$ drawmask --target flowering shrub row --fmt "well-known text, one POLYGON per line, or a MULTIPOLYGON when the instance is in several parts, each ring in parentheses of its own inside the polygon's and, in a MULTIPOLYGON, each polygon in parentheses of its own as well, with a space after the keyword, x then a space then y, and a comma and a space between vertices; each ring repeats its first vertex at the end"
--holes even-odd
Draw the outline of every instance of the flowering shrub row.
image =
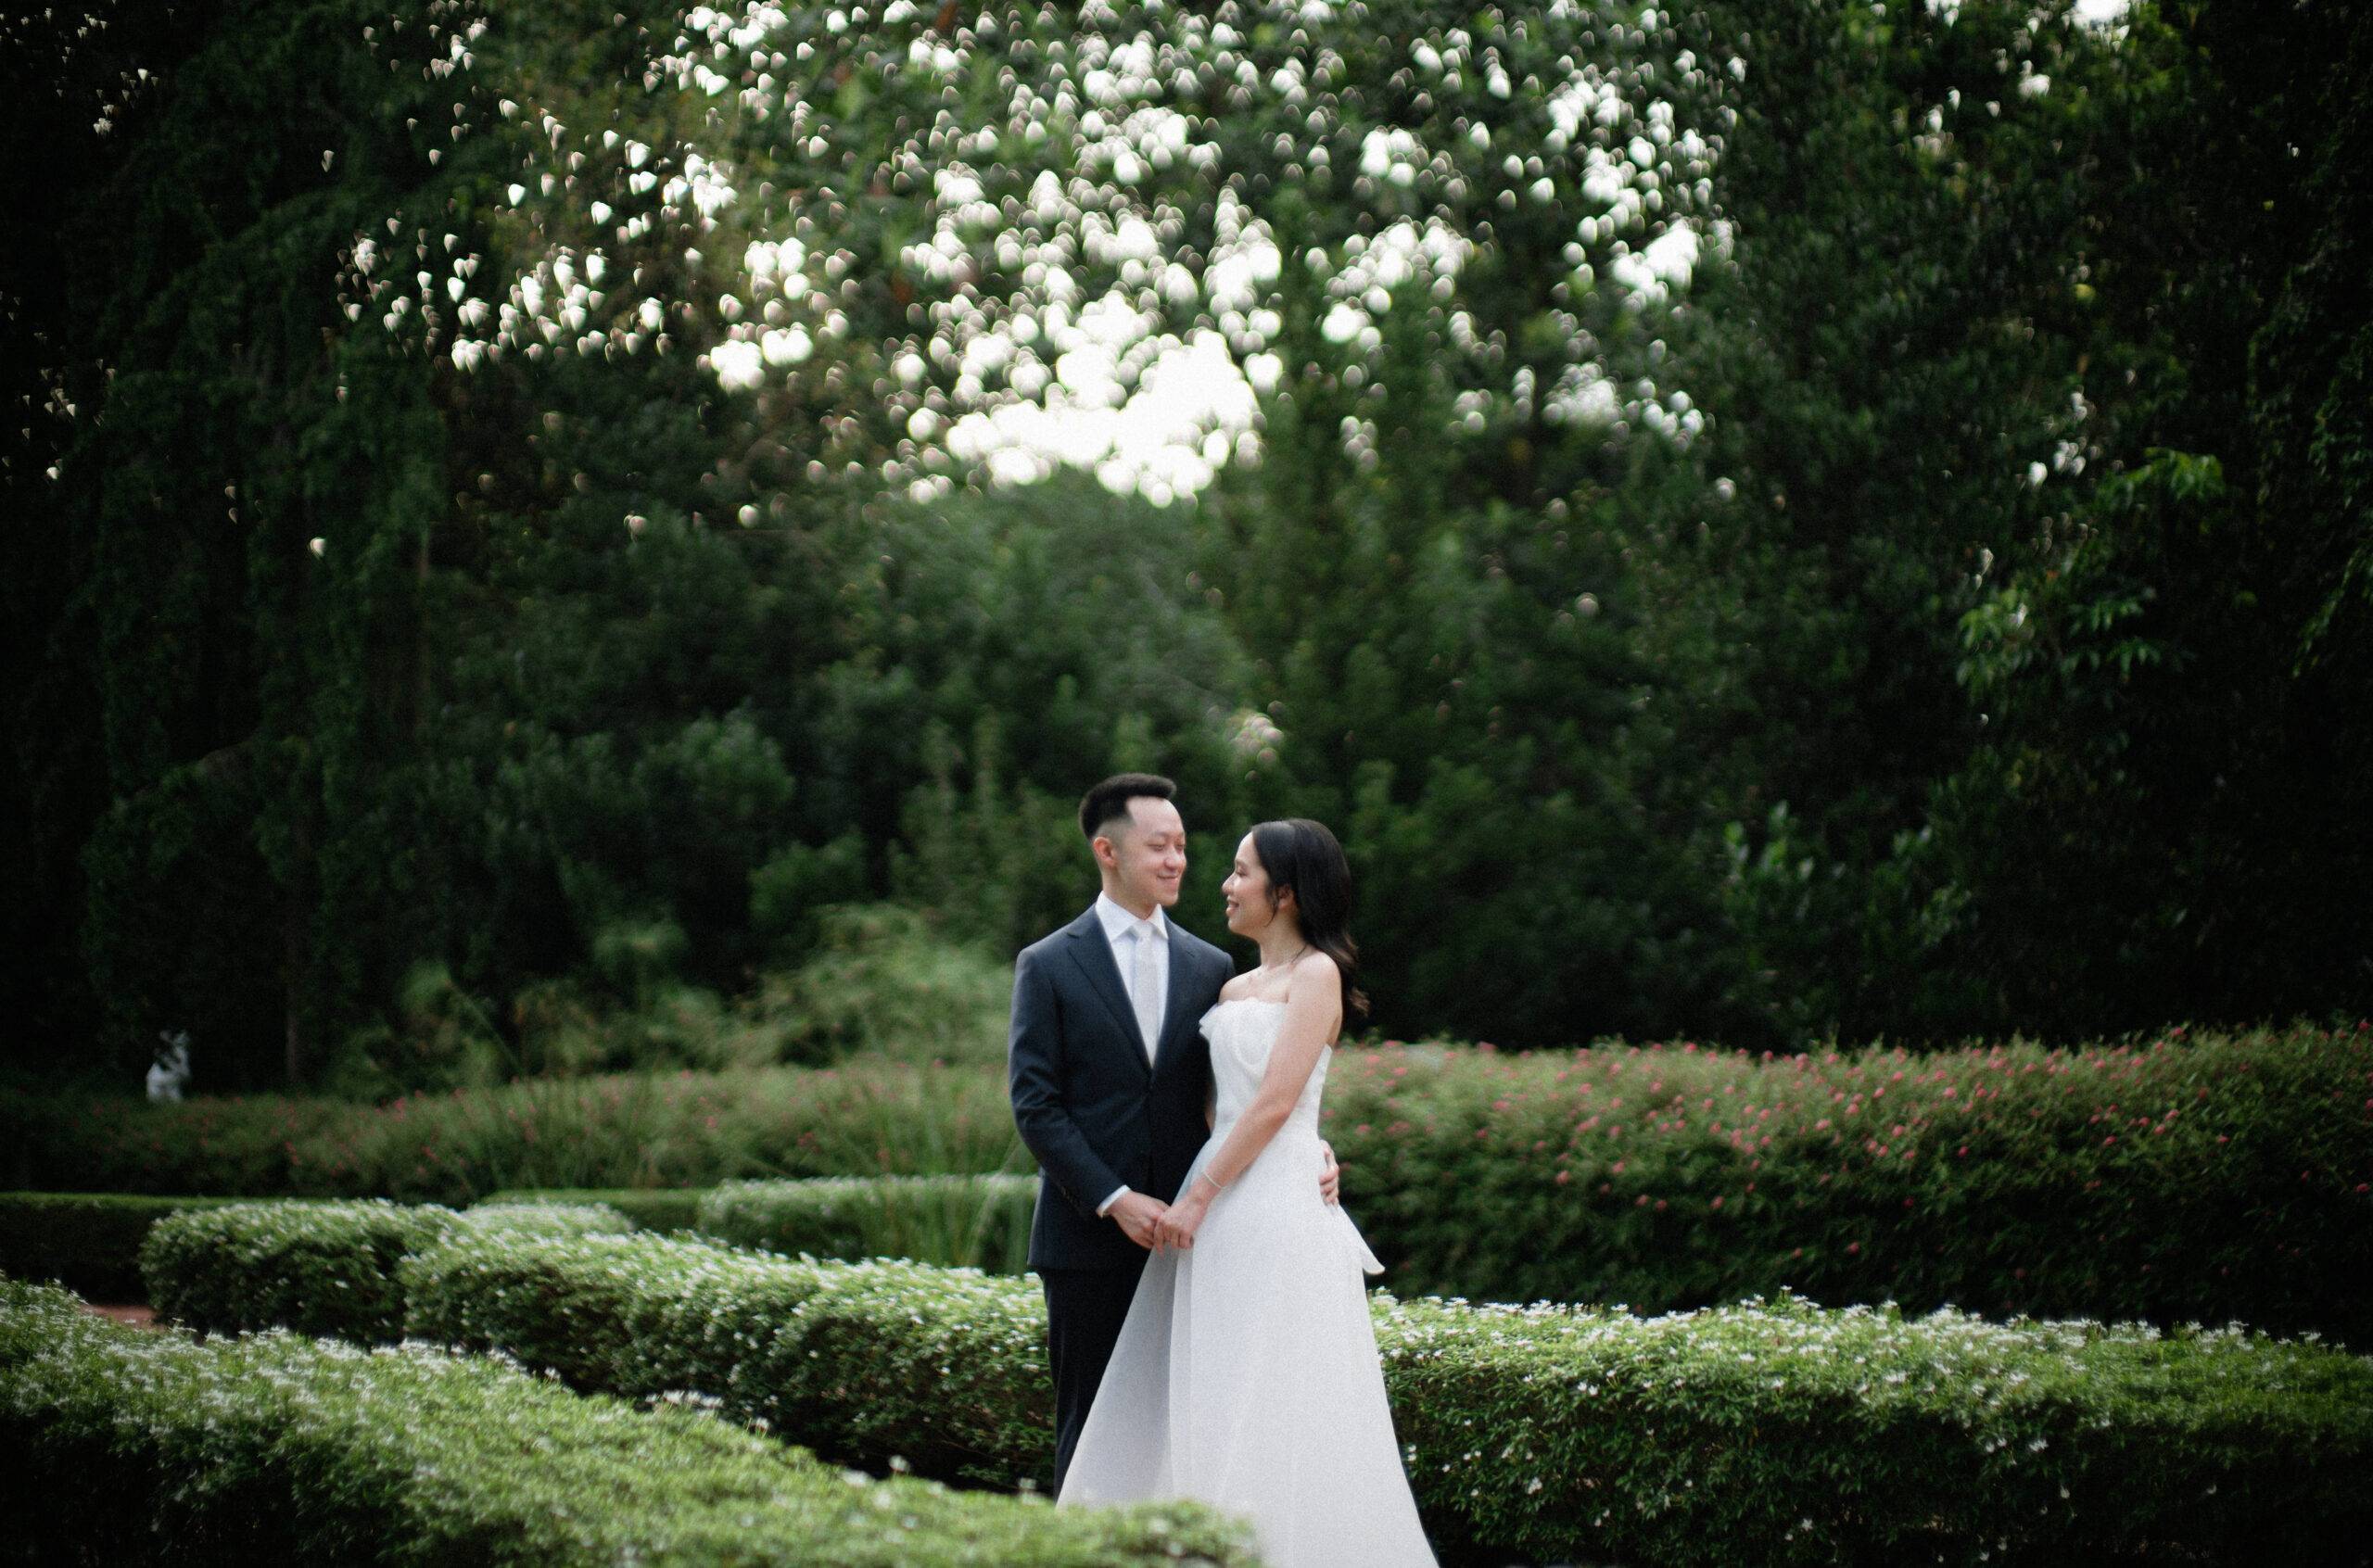
POLYGON ((1037 1178, 1014 1175, 948 1176, 853 1178, 723 1182, 702 1196, 695 1227, 702 1234, 734 1245, 786 1254, 849 1259, 882 1257, 1015 1274, 1024 1271, 1037 1178))
POLYGON ((24 1562, 232 1561, 256 1564, 338 1563, 610 1565, 628 1562, 873 1568, 1005 1564, 1054 1568, 1200 1561, 1219 1567, 1253 1562, 1239 1526, 1190 1505, 1059 1511, 1042 1500, 953 1492, 925 1480, 869 1478, 730 1425, 693 1399, 641 1411, 619 1399, 581 1397, 492 1359, 458 1357, 414 1344, 374 1351, 278 1334, 211 1342, 120 1327, 82 1312, 67 1292, 0 1278, 0 1469, 39 1506, 11 1511, 9 1556, 24 1562))
POLYGON ((2018 1043, 1920 1056, 1893 1050, 1757 1057, 1683 1043, 1512 1056, 1422 1047, 1346 1048, 1329 1074, 1326 1132, 1345 1163, 1345 1200, 1402 1288, 1516 1302, 1552 1298, 1669 1310, 1794 1290, 1822 1301, 1897 1301, 1909 1308, 2249 1323, 2284 1334, 2316 1330, 2373 1349, 2373 1294, 2362 1288, 2373 1229, 2373 1030, 2299 1029, 2069 1050, 2018 1043))
MULTIPOLYGON (((1892 1306, 1832 1309, 1789 1296, 1645 1320, 1614 1309, 1492 1308, 1377 1296, 1374 1313, 1395 1417, 1425 1521, 1444 1554, 1644 1562, 2095 1561, 2150 1550, 2183 1561, 2363 1562, 2373 1505, 2360 1480, 2373 1455, 2373 1359, 2247 1330, 1985 1320, 1948 1310, 1909 1319, 1892 1306)), ((412 1335, 511 1354, 584 1388, 633 1396, 689 1387, 832 1458, 879 1466, 897 1455, 924 1473, 1008 1487, 1043 1477, 1051 1442, 1043 1309, 1031 1282, 899 1263, 793 1262, 677 1237, 534 1237, 450 1229, 399 1266, 412 1335)))
POLYGON ((171 1105, 83 1095, 0 1095, 0 1147, 13 1150, 19 1185, 49 1190, 259 1196, 382 1196, 457 1206, 510 1188, 688 1188, 740 1178, 991 1171, 1027 1165, 1011 1118, 1001 1069, 863 1060, 834 1068, 527 1080, 497 1089, 411 1095, 379 1106, 281 1096, 200 1098, 171 1105))
MULTIPOLYGON (((1910 1307, 2246 1322, 2373 1345, 2373 1296, 2355 1283, 2373 1216, 2373 1029, 2302 1028, 2058 1051, 2023 1043, 1923 1056, 1875 1050, 1755 1057, 1685 1043, 1502 1056, 1486 1048, 1347 1047, 1330 1075, 1327 1131, 1346 1163, 1345 1199, 1403 1287, 1504 1300, 1584 1300, 1660 1311, 1793 1289, 1823 1300, 1897 1300, 1910 1307)), ((96 1110, 86 1140, 44 1144, 37 1167, 84 1160, 90 1186, 241 1193, 237 1181, 272 1177, 261 1190, 376 1194, 455 1203, 516 1182, 706 1183, 732 1176, 990 1171, 1015 1148, 1000 1075, 877 1064, 827 1071, 553 1082, 337 1113, 308 1132, 296 1123, 320 1107, 291 1101, 96 1110), (254 1118, 287 1122, 286 1158, 272 1172, 256 1167, 254 1118), (227 1140, 222 1165, 209 1166, 209 1138, 227 1140)), ((0 1124, 29 1115, 0 1100, 0 1124)))
POLYGON ((882 1469, 895 1461, 931 1476, 1006 1487, 1051 1480, 1050 1392, 1043 1310, 1035 1287, 1014 1280, 897 1261, 818 1262, 752 1254, 687 1238, 538 1238, 463 1237, 405 1259, 400 1271, 412 1335, 473 1349, 500 1349, 534 1367, 553 1369, 576 1386, 633 1396, 687 1387, 722 1397, 734 1418, 759 1422, 836 1460, 882 1469))

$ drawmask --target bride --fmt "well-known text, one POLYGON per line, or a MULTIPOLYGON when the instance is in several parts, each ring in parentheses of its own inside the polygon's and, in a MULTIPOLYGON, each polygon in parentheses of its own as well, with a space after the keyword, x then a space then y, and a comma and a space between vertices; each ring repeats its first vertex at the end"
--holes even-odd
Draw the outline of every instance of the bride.
POLYGON ((1433 1565, 1396 1445, 1362 1274, 1382 1271, 1345 1212, 1320 1198, 1319 1107, 1331 1046, 1348 1013, 1365 1011, 1352 982, 1356 950, 1346 930, 1351 881, 1340 844, 1322 824, 1301 818, 1262 824, 1242 839, 1225 888, 1228 929, 1260 943, 1261 967, 1230 980, 1200 1022, 1211 1047, 1216 1106, 1211 1134, 1164 1217, 1058 1498, 1062 1504, 1191 1498, 1250 1518, 1263 1562, 1277 1567, 1433 1565))

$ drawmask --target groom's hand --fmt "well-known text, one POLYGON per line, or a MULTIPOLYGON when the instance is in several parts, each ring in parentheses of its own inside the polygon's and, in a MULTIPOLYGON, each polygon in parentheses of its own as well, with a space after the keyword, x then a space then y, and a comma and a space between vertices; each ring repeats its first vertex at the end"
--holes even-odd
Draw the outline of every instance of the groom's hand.
POLYGON ((1329 1205, 1339 1205, 1340 1167, 1330 1144, 1322 1140, 1321 1144, 1325 1157, 1325 1165, 1320 1177, 1320 1190, 1323 1200, 1329 1205))
POLYGON ((1132 1191, 1113 1204, 1109 1213, 1120 1225, 1130 1240, 1141 1247, 1151 1250, 1155 1244, 1155 1228, 1167 1210, 1167 1205, 1144 1194, 1132 1191))

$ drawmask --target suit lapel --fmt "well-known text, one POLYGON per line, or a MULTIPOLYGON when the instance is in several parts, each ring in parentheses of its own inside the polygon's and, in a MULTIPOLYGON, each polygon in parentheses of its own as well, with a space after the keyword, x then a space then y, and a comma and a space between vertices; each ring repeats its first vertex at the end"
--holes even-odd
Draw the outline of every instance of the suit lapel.
POLYGON ((1106 1007, 1124 1040, 1132 1047, 1127 1053, 1140 1071, 1151 1073, 1142 1044, 1142 1034, 1117 968, 1110 945, 1092 907, 1070 929, 1069 954, 1106 1007))

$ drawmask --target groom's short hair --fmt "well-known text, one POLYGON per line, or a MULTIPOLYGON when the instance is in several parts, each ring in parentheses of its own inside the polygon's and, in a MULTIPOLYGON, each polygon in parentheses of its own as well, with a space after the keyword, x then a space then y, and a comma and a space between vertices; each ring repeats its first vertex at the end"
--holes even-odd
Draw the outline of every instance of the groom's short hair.
POLYGON ((1176 787, 1170 778, 1146 773, 1124 773, 1109 778, 1091 788, 1082 799, 1079 815, 1083 833, 1092 841, 1111 823, 1127 816, 1129 801, 1142 796, 1169 801, 1174 799, 1176 787))

